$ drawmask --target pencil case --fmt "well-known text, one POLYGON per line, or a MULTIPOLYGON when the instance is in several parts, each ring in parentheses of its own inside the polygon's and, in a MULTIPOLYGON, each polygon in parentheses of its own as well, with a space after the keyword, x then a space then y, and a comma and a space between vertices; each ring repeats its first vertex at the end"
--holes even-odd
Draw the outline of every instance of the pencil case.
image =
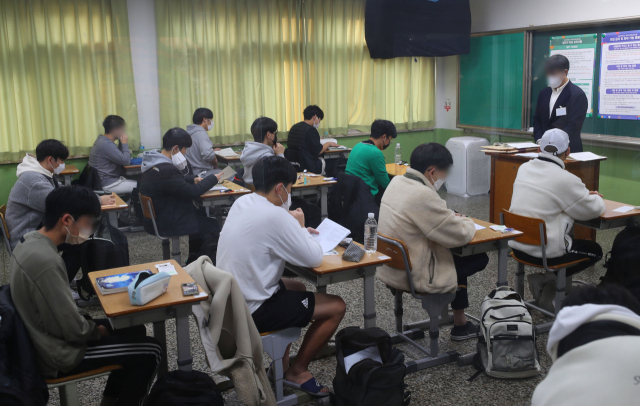
POLYGON ((141 272, 128 287, 128 293, 131 304, 141 306, 146 304, 158 297, 167 291, 171 276, 165 272, 159 272, 155 274, 148 272, 141 272))

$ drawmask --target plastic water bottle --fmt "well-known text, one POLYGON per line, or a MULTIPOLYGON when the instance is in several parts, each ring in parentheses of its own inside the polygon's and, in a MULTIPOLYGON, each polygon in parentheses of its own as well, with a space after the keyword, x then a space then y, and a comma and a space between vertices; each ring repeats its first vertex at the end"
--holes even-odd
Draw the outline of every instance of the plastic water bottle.
POLYGON ((139 154, 137 154, 141 157, 145 150, 144 144, 141 141, 139 148, 139 154))
POLYGON ((400 164, 402 160, 401 157, 401 148, 400 143, 397 143, 397 144, 395 148, 395 164, 400 164))
POLYGON ((329 137, 328 132, 325 132, 324 135, 324 139, 328 139, 329 137))
POLYGON ((365 223, 364 238, 364 243, 365 249, 367 253, 372 253, 376 252, 377 248, 377 221, 375 220, 374 213, 368 213, 368 218, 365 223))

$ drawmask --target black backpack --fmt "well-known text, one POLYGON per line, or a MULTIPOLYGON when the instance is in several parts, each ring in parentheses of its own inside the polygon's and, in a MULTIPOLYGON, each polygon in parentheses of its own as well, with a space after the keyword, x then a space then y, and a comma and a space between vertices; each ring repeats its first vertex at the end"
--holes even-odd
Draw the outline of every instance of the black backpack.
POLYGON ((224 405, 224 400, 221 393, 213 379, 208 375, 199 371, 187 371, 175 370, 165 374, 156 381, 145 403, 146 405, 161 406, 220 406, 224 405))
POLYGON ((405 390, 404 378, 406 374, 406 367, 404 363, 404 355, 399 350, 392 347, 389 334, 377 327, 364 329, 357 327, 348 327, 338 332, 335 339, 336 347, 337 366, 333 385, 335 396, 331 398, 336 406, 407 406, 410 401, 410 392, 405 390), (346 372, 344 357, 374 346, 378 347, 382 363, 366 357, 355 364, 346 372))
POLYGON ((625 287, 640 300, 640 260, 640 225, 636 222, 630 222, 615 238, 611 250, 606 256, 604 267, 608 268, 606 273, 602 280, 604 284, 611 283, 619 284, 625 287))

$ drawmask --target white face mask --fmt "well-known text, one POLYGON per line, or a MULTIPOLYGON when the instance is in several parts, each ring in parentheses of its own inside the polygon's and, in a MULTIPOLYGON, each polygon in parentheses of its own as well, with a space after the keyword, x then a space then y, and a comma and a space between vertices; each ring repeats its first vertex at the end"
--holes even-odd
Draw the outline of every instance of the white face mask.
POLYGON ((547 78, 547 82, 550 87, 554 89, 560 87, 562 83, 563 79, 562 77, 558 75, 553 75, 555 76, 548 76, 547 78))
MULTIPOLYGON (((65 242, 74 245, 80 244, 88 240, 89 239, 91 234, 92 234, 90 230, 81 228, 79 229, 79 233, 78 235, 74 235, 70 233, 69 229, 65 226, 66 229, 68 233, 65 242)), ((72 218, 74 222, 75 224, 75 219, 72 218)))
POLYGON ((172 154, 172 162, 175 167, 181 171, 187 166, 187 161, 183 154, 179 151, 175 154, 172 154))
POLYGON ((439 179, 434 181, 432 176, 430 175, 432 181, 435 189, 437 191, 440 189, 445 182, 445 180, 443 179, 439 179))
POLYGON ((318 119, 317 123, 314 121, 313 127, 316 129, 319 128, 320 123, 320 119, 318 119))
POLYGON ((58 175, 63 171, 64 171, 65 167, 65 163, 62 163, 56 168, 55 169, 51 163, 50 165, 53 171, 53 174, 58 175))
POLYGON ((289 211, 290 208, 292 203, 291 202, 291 196, 284 186, 283 184, 283 187, 288 196, 288 198, 286 202, 285 203, 279 193, 278 195, 282 203, 281 207, 286 210, 289 211))
POLYGON ((212 118, 211 121, 211 122, 208 126, 208 127, 207 131, 211 131, 213 127, 214 122, 212 118))

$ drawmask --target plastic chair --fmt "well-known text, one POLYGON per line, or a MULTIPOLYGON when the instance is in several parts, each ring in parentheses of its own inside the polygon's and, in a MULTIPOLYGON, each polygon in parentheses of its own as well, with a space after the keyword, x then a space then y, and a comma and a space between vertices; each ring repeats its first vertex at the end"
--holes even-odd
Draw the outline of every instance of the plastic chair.
POLYGON ((284 397, 283 382, 284 376, 284 372, 282 364, 282 360, 288 345, 300 338, 301 334, 301 328, 297 327, 293 327, 282 330, 271 332, 261 334, 262 343, 264 351, 267 352, 273 361, 274 375, 274 385, 275 387, 277 406, 285 406, 296 405, 298 402, 298 397, 294 394, 284 397))
POLYGON ((171 256, 179 264, 181 264, 180 245, 180 236, 166 237, 160 236, 158 230, 156 222, 156 215, 151 198, 144 196, 139 193, 140 201, 142 208, 144 217, 151 220, 155 231, 155 236, 161 240, 162 240, 163 260, 169 260, 171 256), (169 240, 171 240, 172 251, 170 256, 169 252, 169 240))
POLYGON ((79 374, 61 378, 47 380, 45 381, 49 389, 58 388, 60 397, 60 402, 61 406, 80 406, 79 398, 78 394, 77 383, 87 380, 109 375, 112 371, 122 369, 123 367, 119 365, 112 365, 92 370, 79 374))
POLYGON ((1 225, 3 238, 5 242, 5 246, 9 254, 11 255, 12 251, 10 240, 10 236, 6 222, 5 218, 6 214, 6 205, 2 205, 1 207, 0 205, 0 219, 2 224, 1 225))
POLYGON ((408 291, 387 286, 395 297, 394 311, 396 323, 396 335, 428 356, 426 358, 407 363, 407 374, 457 360, 458 356, 457 352, 450 352, 439 354, 438 344, 439 332, 438 318, 447 307, 455 298, 455 293, 446 293, 432 294, 420 292, 416 292, 411 274, 412 268, 407 248, 404 242, 378 233, 378 251, 390 257, 391 261, 386 265, 406 272, 410 290, 408 291), (430 317, 429 329, 430 343, 430 350, 425 349, 410 338, 403 331, 403 308, 402 297, 403 293, 411 294, 414 298, 421 300, 423 308, 430 317))
MULTIPOLYGON (((524 244, 541 246, 542 258, 542 265, 531 263, 517 258, 512 252, 510 256, 518 262, 518 266, 516 274, 516 291, 522 297, 524 297, 524 286, 525 266, 529 266, 542 269, 555 275, 556 283, 556 291, 554 307, 555 314, 550 312, 537 306, 534 300, 526 301, 527 307, 534 309, 550 317, 554 318, 560 310, 562 302, 565 296, 566 286, 571 284, 571 276, 566 277, 566 268, 588 260, 587 258, 556 265, 548 265, 547 261, 546 246, 547 242, 546 225, 544 220, 515 214, 503 209, 500 215, 501 224, 520 231, 524 234, 514 240, 524 244)), ((535 326, 538 333, 548 332, 551 328, 552 322, 548 322, 535 326)))

